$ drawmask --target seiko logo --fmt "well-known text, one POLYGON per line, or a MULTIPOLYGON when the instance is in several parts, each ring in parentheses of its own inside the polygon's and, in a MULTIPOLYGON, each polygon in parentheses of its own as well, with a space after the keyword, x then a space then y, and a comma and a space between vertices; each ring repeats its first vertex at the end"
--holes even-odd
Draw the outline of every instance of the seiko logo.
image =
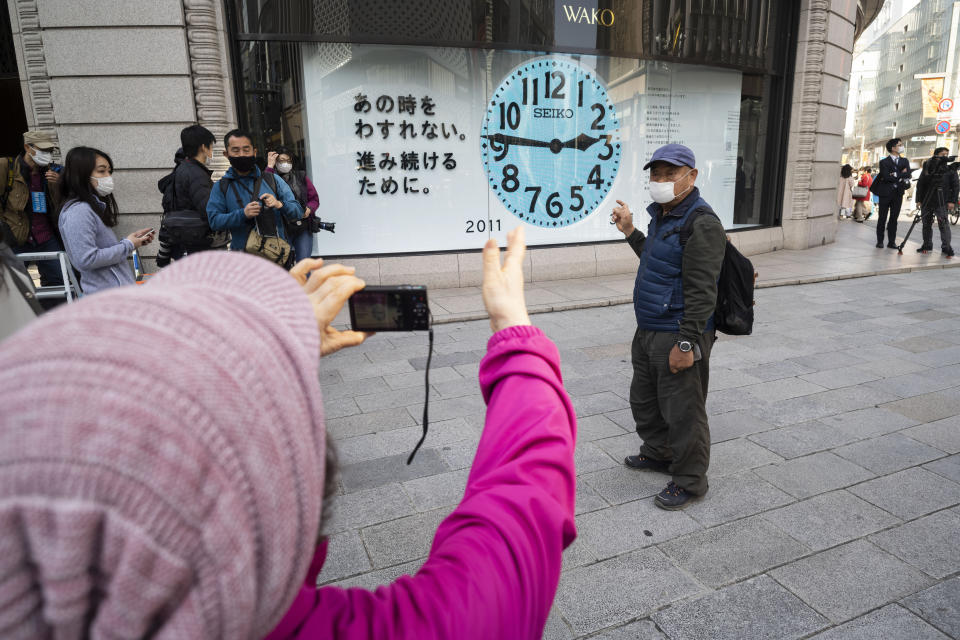
POLYGON ((534 108, 534 118, 564 118, 568 119, 573 118, 573 109, 549 108, 534 108))
POLYGON ((609 9, 600 10, 596 8, 590 9, 580 6, 563 5, 563 9, 566 16, 567 21, 580 24, 585 23, 591 25, 600 25, 606 27, 611 27, 614 23, 615 19, 615 15, 613 11, 609 9))

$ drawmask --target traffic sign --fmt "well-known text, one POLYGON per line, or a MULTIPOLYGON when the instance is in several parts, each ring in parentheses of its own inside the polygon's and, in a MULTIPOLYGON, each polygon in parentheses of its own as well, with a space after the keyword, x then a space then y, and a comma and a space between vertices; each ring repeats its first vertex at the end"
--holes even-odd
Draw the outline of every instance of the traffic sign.
POLYGON ((949 98, 943 98, 938 105, 938 112, 944 112, 951 111, 954 105, 954 101, 949 98))
POLYGON ((946 134, 950 130, 951 126, 949 122, 945 120, 942 120, 937 123, 935 128, 938 134, 946 134))

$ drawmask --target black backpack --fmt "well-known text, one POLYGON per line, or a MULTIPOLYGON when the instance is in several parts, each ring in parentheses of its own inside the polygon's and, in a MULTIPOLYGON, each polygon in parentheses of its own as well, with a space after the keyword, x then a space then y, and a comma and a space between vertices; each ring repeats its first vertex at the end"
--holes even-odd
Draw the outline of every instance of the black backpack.
MULTIPOLYGON (((740 253, 730 241, 726 240, 725 250, 718 282, 717 302, 714 317, 715 329, 729 335, 751 335, 754 317, 754 287, 756 274, 751 261, 740 253)), ((681 247, 685 245, 692 232, 693 223, 701 215, 717 215, 711 209, 699 208, 692 213, 679 233, 681 247)))
POLYGON ((161 238, 165 243, 179 245, 189 252, 202 250, 211 248, 213 244, 213 236, 205 211, 197 211, 190 209, 180 209, 176 208, 175 170, 158 181, 158 187, 163 194, 163 203, 164 213, 161 219, 161 238))

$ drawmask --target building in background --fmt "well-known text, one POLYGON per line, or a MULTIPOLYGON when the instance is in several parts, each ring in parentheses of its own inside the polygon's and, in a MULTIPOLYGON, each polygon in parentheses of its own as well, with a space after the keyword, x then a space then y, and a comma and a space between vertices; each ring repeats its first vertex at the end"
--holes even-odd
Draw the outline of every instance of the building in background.
POLYGON ((960 90, 960 2, 954 0, 888 0, 875 20, 857 41, 850 81, 850 90, 842 161, 856 166, 875 165, 886 153, 884 142, 895 136, 903 139, 908 157, 915 162, 927 158, 937 146, 946 146, 956 153, 957 143, 954 116, 960 112, 960 106, 944 113, 937 113, 937 106, 942 98, 956 99, 960 90), (950 131, 939 134, 935 127, 942 121, 950 122, 950 131))
POLYGON ((317 237, 316 253, 352 261, 368 282, 418 281, 435 286, 469 286, 479 281, 475 253, 489 234, 500 237, 522 221, 530 230, 530 275, 541 280, 630 272, 636 259, 606 220, 614 198, 628 200, 639 213, 649 201, 643 164, 656 145, 684 141, 697 152, 703 190, 740 247, 748 253, 815 246, 832 241, 836 230, 834 191, 854 38, 877 15, 883 0, 746 0, 735 2, 656 0, 422 0, 399 3, 380 0, 154 0, 149 3, 59 0, 0 0, 11 21, 0 40, 14 56, 28 126, 55 131, 64 150, 82 143, 102 148, 114 156, 122 229, 156 226, 160 201, 155 182, 172 167, 180 128, 197 121, 220 135, 238 124, 254 131, 261 154, 277 143, 293 147, 305 160, 325 204, 320 216, 338 222, 336 234, 317 237), (590 149, 524 144, 504 151, 492 131, 529 139, 549 129, 547 119, 569 119, 569 131, 596 139, 590 149), (545 105, 525 104, 520 88, 524 71, 545 105), (587 103, 573 105, 574 94, 584 82, 587 103), (538 66, 556 62, 567 71, 555 75, 538 66))

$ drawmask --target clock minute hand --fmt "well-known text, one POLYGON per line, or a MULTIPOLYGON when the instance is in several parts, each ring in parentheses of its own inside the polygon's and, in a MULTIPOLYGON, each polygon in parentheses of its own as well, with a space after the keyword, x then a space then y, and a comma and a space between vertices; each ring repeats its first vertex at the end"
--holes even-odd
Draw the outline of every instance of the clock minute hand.
POLYGON ((583 151, 587 149, 604 138, 595 138, 583 133, 582 133, 575 138, 570 139, 561 144, 563 148, 572 148, 583 151))
POLYGON ((516 146, 543 147, 550 147, 552 143, 537 140, 505 135, 501 133, 482 136, 488 139, 492 142, 516 146))

